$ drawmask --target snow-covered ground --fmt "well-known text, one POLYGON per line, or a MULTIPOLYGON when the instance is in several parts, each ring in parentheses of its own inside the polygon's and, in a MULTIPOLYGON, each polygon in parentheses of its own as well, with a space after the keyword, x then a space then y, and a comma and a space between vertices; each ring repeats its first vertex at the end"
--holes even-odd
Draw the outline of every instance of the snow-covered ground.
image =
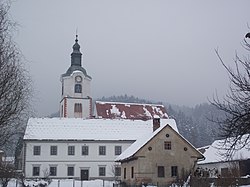
MULTIPOLYGON (((52 180, 52 181, 49 185, 49 187, 113 187, 113 181, 94 180, 90 181, 80 181, 68 179, 69 180, 64 179, 66 180, 52 180)), ((43 181, 38 181, 40 182, 32 181, 28 181, 24 184, 31 186, 29 187, 38 187, 39 185, 39 183, 45 184, 47 182, 43 181)), ((9 182, 8 187, 20 187, 22 186, 15 181, 17 180, 13 180, 9 182)), ((0 186, 1 187, 1 184, 0 186)))
MULTIPOLYGON (((67 179, 69 180, 59 180, 61 181, 56 180, 52 180, 48 187, 113 187, 113 181, 91 180, 93 181, 79 181, 73 180, 67 179)), ((8 187, 20 187, 22 186, 17 183, 16 184, 16 180, 11 180, 8 185, 8 187)), ((38 186, 39 182, 33 181, 29 181, 25 184, 29 184, 30 187, 34 187, 38 186)), ((238 186, 241 187, 250 187, 250 185, 241 185, 243 186, 238 186)), ((176 187, 173 185, 169 187, 176 187)), ((156 187, 154 186, 147 186, 150 187, 156 187)), ((213 184, 211 187, 215 187, 213 184)), ((190 187, 188 186, 183 186, 186 187, 190 187)), ((1 187, 1 184, 0 186, 1 187)))

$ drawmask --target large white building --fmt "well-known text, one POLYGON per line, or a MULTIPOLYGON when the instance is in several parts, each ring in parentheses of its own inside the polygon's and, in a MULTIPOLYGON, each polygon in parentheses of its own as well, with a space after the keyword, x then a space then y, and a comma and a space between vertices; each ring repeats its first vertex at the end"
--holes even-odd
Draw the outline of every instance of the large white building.
MULTIPOLYGON (((43 178, 49 176, 51 178, 72 178, 86 180, 99 178, 106 179, 110 179, 114 180, 115 176, 120 176, 120 166, 115 166, 114 160, 133 143, 139 138, 150 135, 153 131, 153 120, 149 120, 145 121, 141 120, 101 119, 87 119, 57 118, 31 118, 28 122, 24 138, 24 149, 23 153, 24 157, 24 162, 23 169, 26 178, 43 178)), ((174 130, 178 131, 174 120, 170 119, 161 119, 160 121, 162 125, 169 124, 174 130)))

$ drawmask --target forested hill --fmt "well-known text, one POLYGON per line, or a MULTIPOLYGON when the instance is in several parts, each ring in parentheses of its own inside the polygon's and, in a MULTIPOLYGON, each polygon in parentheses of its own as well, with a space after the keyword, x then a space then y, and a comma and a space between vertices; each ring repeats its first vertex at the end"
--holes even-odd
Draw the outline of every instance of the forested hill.
POLYGON ((102 101, 117 102, 133 103, 134 103, 155 104, 164 104, 161 102, 156 102, 144 99, 138 98, 139 97, 129 96, 125 94, 125 95, 118 96, 104 97, 97 99, 98 101, 102 101))
POLYGON ((200 147, 208 145, 212 143, 218 137, 218 133, 219 129, 218 125, 210 120, 212 119, 221 118, 223 115, 223 113, 219 111, 212 105, 207 103, 196 105, 195 107, 191 107, 172 105, 168 103, 156 102, 151 101, 132 96, 123 95, 119 96, 103 97, 97 100, 104 101, 120 102, 133 103, 138 103, 159 104, 163 104, 166 108, 169 117, 175 119, 180 133, 182 135, 195 146, 200 147))

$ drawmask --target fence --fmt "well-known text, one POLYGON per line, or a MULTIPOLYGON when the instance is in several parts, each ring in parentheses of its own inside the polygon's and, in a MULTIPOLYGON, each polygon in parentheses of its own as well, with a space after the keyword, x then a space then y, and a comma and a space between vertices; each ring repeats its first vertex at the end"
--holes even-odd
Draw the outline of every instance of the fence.
MULTIPOLYGON (((48 181, 40 180, 28 180, 23 183, 25 184, 22 184, 20 180, 16 179, 12 179, 8 184, 8 187, 113 187, 114 185, 114 181, 95 180, 87 181, 83 181, 71 179, 52 180, 48 183, 48 181)), ((0 186, 1 187, 1 183, 0 186)))
POLYGON ((66 179, 68 180, 52 180, 52 181, 49 185, 49 187, 113 187, 114 182, 112 181, 96 180, 87 181, 83 181, 71 179, 66 179))
MULTIPOLYGON (((154 187, 211 187, 213 183, 213 186, 216 187, 236 187, 244 185, 249 185, 250 183, 250 178, 232 178, 228 177, 224 178, 211 178, 191 177, 191 179, 188 185, 184 185, 184 184, 185 183, 176 181, 174 184, 165 184, 159 185, 155 184, 149 185, 147 186, 154 187)), ((118 185, 115 186, 118 187, 143 187, 143 185, 128 185, 124 183, 122 183, 118 185)))

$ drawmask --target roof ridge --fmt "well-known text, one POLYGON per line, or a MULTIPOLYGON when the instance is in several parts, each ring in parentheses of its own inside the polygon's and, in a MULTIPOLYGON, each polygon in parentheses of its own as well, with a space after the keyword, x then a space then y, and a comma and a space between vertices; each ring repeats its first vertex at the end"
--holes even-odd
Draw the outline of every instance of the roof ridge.
POLYGON ((96 103, 100 103, 115 104, 121 104, 136 105, 142 105, 140 106, 146 105, 157 106, 161 106, 166 107, 162 104, 157 104, 143 103, 132 103, 120 102, 106 101, 96 101, 96 103))

